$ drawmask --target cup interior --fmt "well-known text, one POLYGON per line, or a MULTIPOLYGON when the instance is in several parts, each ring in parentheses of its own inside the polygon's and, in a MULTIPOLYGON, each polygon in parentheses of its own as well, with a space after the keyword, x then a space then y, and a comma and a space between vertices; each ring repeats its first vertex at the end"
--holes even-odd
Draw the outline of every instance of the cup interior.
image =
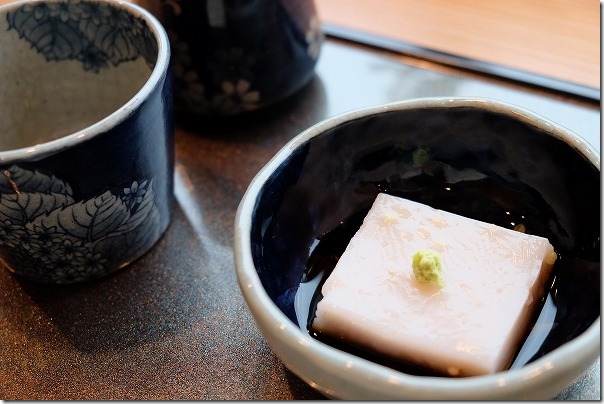
MULTIPOLYGON (((521 365, 531 362, 580 335, 600 316, 600 169, 571 136, 537 118, 520 119, 519 115, 503 108, 488 109, 466 105, 453 106, 429 106, 394 109, 347 119, 297 144, 285 160, 276 167, 259 191, 251 220, 251 248, 254 264, 264 288, 277 307, 296 324, 295 297, 316 244, 368 210, 379 192, 386 192, 464 216, 510 228, 522 222, 526 232, 548 238, 560 257, 546 295, 555 312, 555 319, 540 344, 532 349, 521 365)), ((341 248, 345 248, 347 240, 343 239, 341 248)))
POLYGON ((0 96, 0 151, 19 149, 51 141, 84 129, 112 114, 134 97, 150 77, 157 59, 158 47, 156 38, 144 17, 119 2, 107 1, 37 1, 33 2, 20 2, 0 8, 0 81, 3 87, 0 96))

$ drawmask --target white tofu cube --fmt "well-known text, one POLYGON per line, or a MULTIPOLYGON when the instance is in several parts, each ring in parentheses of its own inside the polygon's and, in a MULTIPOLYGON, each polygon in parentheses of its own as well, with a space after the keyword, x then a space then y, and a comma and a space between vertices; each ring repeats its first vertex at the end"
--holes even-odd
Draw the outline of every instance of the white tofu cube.
POLYGON ((414 202, 385 194, 379 194, 363 223, 322 288, 323 299, 318 303, 313 328, 325 334, 385 356, 453 376, 469 376, 495 373, 508 367, 527 329, 536 304, 544 294, 544 287, 556 259, 556 254, 548 240, 457 215, 414 202), (439 254, 443 265, 444 287, 420 282, 413 275, 412 257, 419 250, 430 250, 439 254))

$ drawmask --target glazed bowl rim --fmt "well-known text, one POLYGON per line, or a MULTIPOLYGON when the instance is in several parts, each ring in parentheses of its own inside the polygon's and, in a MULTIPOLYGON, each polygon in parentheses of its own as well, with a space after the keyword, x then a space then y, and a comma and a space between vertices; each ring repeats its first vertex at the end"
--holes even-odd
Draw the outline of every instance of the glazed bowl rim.
MULTIPOLYGON (((520 368, 508 370, 494 374, 457 379, 406 374, 339 350, 312 338, 309 334, 304 332, 281 311, 266 292, 254 265, 251 248, 251 221, 256 203, 264 184, 280 165, 297 149, 314 137, 345 123, 369 116, 395 111, 423 108, 471 107, 501 113, 543 130, 569 144, 585 157, 600 171, 600 155, 583 139, 569 130, 529 110, 507 103, 486 98, 466 97, 430 97, 397 102, 354 110, 328 118, 312 126, 295 137, 276 153, 251 181, 238 207, 235 219, 234 238, 236 273, 241 291, 263 335, 274 350, 272 338, 278 338, 283 345, 305 357, 321 368, 328 366, 343 370, 356 380, 364 379, 377 389, 393 389, 403 397, 420 397, 437 394, 445 398, 483 398, 485 394, 495 397, 505 397, 530 391, 534 384, 543 384, 564 376, 568 377, 567 373, 584 371, 599 356, 600 330, 600 316, 580 335, 538 359, 520 368), (358 365, 350 367, 350 362, 358 365), (434 389, 441 390, 440 394, 434 389)), ((291 368, 287 358, 280 357, 287 367, 308 383, 313 380, 291 368)))
MULTIPOLYGON (((9 164, 13 162, 24 160, 38 160, 47 156, 82 143, 110 130, 124 121, 137 110, 140 105, 147 99, 163 81, 163 77, 168 74, 170 57, 170 46, 167 34, 160 22, 147 10, 136 4, 119 0, 115 1, 99 0, 80 0, 84 2, 100 3, 115 7, 125 9, 137 17, 144 19, 153 35, 158 47, 157 59, 151 73, 141 88, 128 101, 108 115, 88 126, 80 130, 50 141, 15 149, 0 151, 0 164, 9 164)), ((0 14, 4 15, 9 11, 25 5, 34 5, 38 3, 56 3, 65 2, 70 0, 20 0, 0 6, 0 14)))

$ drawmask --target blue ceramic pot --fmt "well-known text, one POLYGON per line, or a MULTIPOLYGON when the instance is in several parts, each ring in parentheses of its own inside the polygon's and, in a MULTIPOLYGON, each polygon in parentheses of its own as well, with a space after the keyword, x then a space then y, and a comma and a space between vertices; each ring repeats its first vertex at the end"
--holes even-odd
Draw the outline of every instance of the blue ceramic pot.
POLYGON ((305 85, 312 77, 319 54, 323 36, 312 0, 180 0, 162 0, 158 13, 169 34, 173 50, 174 89, 175 108, 186 113, 197 115, 227 116, 252 111, 272 104, 292 94, 305 85))
POLYGON ((171 217, 174 161, 173 150, 172 90, 169 73, 169 41, 161 25, 152 15, 137 6, 110 1, 19 2, 0 9, 0 44, 4 52, 0 64, 0 75, 7 93, 0 95, 0 120, 4 125, 0 153, 0 259, 9 270, 33 280, 57 283, 78 282, 106 275, 126 265, 148 251, 166 229, 171 217))

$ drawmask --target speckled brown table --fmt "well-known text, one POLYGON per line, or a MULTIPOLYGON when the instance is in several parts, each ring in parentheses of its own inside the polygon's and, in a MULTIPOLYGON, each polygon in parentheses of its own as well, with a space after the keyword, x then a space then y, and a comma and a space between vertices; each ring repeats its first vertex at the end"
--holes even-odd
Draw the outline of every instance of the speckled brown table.
MULTIPOLYGON (((322 397, 289 371, 271 351, 257 329, 239 290, 234 269, 233 248, 233 224, 236 208, 247 186, 257 171, 290 139, 309 126, 327 117, 356 108, 405 99, 428 96, 477 96, 493 98, 525 107, 552 119, 582 135, 599 151, 600 111, 597 105, 447 69, 440 66, 332 40, 326 42, 313 81, 292 99, 251 119, 216 123, 177 120, 176 144, 175 209, 171 226, 156 246, 141 259, 119 273, 91 283, 66 286, 47 286, 21 280, 4 270, 0 271, 0 400, 69 399, 169 399, 190 400, 213 399, 318 399, 322 397)), ((599 359, 590 370, 556 398, 562 399, 600 399, 600 363, 599 359)))

